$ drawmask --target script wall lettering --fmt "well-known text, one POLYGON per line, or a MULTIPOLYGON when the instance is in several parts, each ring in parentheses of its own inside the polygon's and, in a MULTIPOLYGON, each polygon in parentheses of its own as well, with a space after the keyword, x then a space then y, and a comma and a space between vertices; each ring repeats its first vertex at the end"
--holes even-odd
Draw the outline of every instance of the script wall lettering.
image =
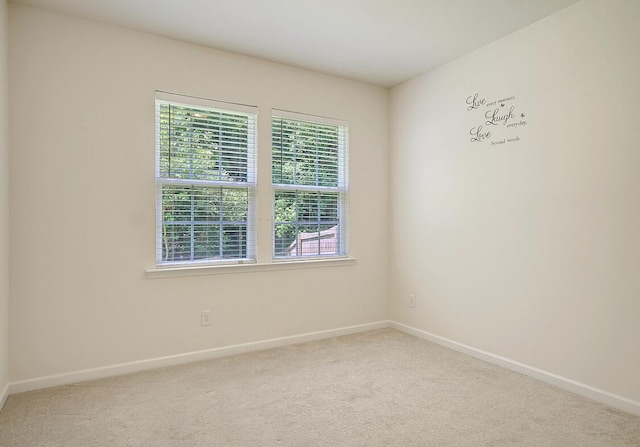
POLYGON ((491 146, 495 146, 519 142, 521 139, 517 132, 521 129, 528 125, 526 114, 518 107, 516 96, 509 96, 491 101, 476 92, 466 98, 466 111, 478 116, 478 123, 469 129, 469 142, 476 144, 480 143, 491 146))

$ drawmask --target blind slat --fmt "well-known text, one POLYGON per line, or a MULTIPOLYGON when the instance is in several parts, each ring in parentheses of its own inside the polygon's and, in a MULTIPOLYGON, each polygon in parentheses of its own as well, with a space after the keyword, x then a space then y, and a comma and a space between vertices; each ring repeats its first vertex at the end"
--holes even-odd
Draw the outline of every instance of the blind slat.
POLYGON ((272 117, 272 182, 274 186, 275 217, 274 222, 274 256, 281 258, 336 256, 347 254, 347 209, 348 198, 347 163, 348 133, 345 126, 321 124, 306 120, 272 117))
POLYGON ((197 106, 187 105, 190 98, 178 99, 176 103, 157 98, 156 105, 157 176, 158 191, 157 222, 157 264, 168 264, 224 260, 243 260, 255 258, 255 160, 256 114, 206 107, 206 100, 198 99, 197 106))

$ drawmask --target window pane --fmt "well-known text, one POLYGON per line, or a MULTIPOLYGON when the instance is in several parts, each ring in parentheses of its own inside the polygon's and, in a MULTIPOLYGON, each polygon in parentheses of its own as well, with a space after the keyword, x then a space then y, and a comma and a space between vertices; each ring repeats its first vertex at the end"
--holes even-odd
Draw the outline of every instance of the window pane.
POLYGON ((272 122, 272 181, 276 184, 283 184, 334 187, 338 187, 340 157, 339 146, 340 134, 338 126, 331 126, 315 123, 273 117, 272 122))
POLYGON ((335 224, 331 225, 301 225, 280 225, 276 226, 276 233, 280 232, 287 235, 287 239, 276 239, 276 256, 284 257, 293 256, 309 256, 338 255, 340 250, 339 235, 339 225, 335 224))
POLYGON ((189 260, 244 258, 247 253, 246 241, 247 237, 248 188, 234 188, 167 185, 162 186, 162 260, 168 262, 191 261, 189 260))
POLYGON ((336 255, 340 254, 339 231, 339 193, 299 191, 285 191, 275 190, 274 253, 276 257, 336 255))
MULTIPOLYGON (((346 234, 346 206, 348 195, 348 127, 341 125, 331 125, 291 118, 272 117, 272 182, 274 186, 274 257, 333 256, 345 254, 347 241, 342 239, 346 234)), ((292 115, 289 111, 283 114, 292 115)))
POLYGON ((190 188, 178 187, 164 185, 162 191, 163 222, 174 222, 191 220, 192 191, 190 188))
POLYGON ((314 192, 298 192, 297 199, 297 220, 301 222, 319 222, 318 196, 318 193, 314 192))
POLYGON ((292 222, 297 221, 296 204, 296 197, 297 193, 294 191, 275 191, 275 204, 274 208, 275 214, 275 223, 292 222))
POLYGON ((248 189, 245 188, 241 189, 236 189, 229 188, 225 189, 221 189, 222 193, 222 220, 227 222, 240 223, 247 221, 248 203, 249 198, 248 195, 248 189))
POLYGON ((247 116, 230 112, 213 111, 170 104, 160 104, 159 116, 160 154, 160 177, 166 178, 246 182, 248 174, 249 120, 247 116))
POLYGON ((294 241, 296 237, 296 224, 275 224, 275 256, 296 256, 297 254, 295 247, 290 247, 294 241), (293 248, 293 253, 291 253, 291 248, 293 248))
POLYGON ((166 261, 173 261, 177 262, 191 259, 191 227, 187 225, 174 225, 167 223, 162 225, 162 259, 166 261))
POLYGON ((339 199, 338 194, 320 193, 318 196, 318 203, 319 219, 321 222, 326 221, 333 222, 337 222, 339 218, 339 199))
POLYGON ((194 224, 194 252, 193 259, 188 258, 184 260, 220 259, 220 225, 202 224, 194 224))
POLYGON ((254 214, 255 208, 256 167, 255 162, 257 109, 249 106, 233 105, 203 99, 156 92, 157 176, 158 194, 156 248, 157 264, 206 260, 254 258, 256 234, 254 214))
POLYGON ((222 242, 222 258, 246 258, 246 225, 223 225, 222 230, 223 239, 222 242))

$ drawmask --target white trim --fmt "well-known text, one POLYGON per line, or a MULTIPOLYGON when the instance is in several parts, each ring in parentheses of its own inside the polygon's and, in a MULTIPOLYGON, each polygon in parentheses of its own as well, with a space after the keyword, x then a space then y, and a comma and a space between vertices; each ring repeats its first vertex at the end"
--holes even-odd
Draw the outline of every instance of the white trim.
POLYGON ((389 327, 389 320, 376 322, 302 334, 246 343, 175 355, 84 370, 13 382, 8 385, 9 394, 13 394, 56 386, 115 376, 163 367, 182 364, 272 348, 282 346, 307 342, 389 327))
POLYGON ((177 277, 200 276, 205 275, 259 272, 315 268, 344 266, 356 264, 357 258, 332 258, 330 259, 321 259, 286 261, 277 260, 272 263, 240 263, 216 265, 189 266, 181 267, 152 268, 146 270, 146 275, 148 279, 155 279, 177 277))
POLYGON ((0 393, 0 410, 1 412, 7 400, 10 393, 9 392, 10 385, 8 382, 0 393))
POLYGON ((257 115, 258 111, 258 106, 241 104, 230 102, 199 97, 173 93, 156 90, 155 99, 163 103, 169 103, 183 105, 189 107, 197 106, 219 111, 230 111, 250 115, 257 115))
POLYGON ((309 185, 285 184, 278 183, 274 183, 272 186, 272 193, 279 191, 293 191, 291 192, 300 191, 319 192, 342 193, 346 193, 349 191, 345 188, 339 187, 328 187, 309 185))
POLYGON ((10 394, 12 394, 79 382, 182 364, 272 348, 390 327, 391 328, 499 366, 519 373, 632 414, 640 415, 640 402, 635 401, 513 360, 503 357, 409 326, 389 320, 364 324, 246 343, 175 355, 84 370, 9 383, 0 394, 0 411, 10 394))
POLYGON ((532 366, 528 365, 469 346, 431 333, 390 320, 389 327, 471 356, 536 379, 557 387, 635 415, 640 416, 640 402, 635 401, 552 373, 532 366))
MULTIPOLYGON (((348 256, 349 216, 348 210, 349 196, 349 123, 345 121, 324 117, 309 115, 303 113, 272 109, 272 136, 274 131, 273 121, 280 119, 292 120, 298 122, 302 122, 314 125, 321 125, 335 127, 338 133, 337 138, 337 147, 338 151, 337 158, 338 177, 336 186, 301 185, 296 182, 292 184, 274 183, 272 174, 272 223, 271 227, 272 241, 272 255, 274 259, 281 259, 285 257, 277 255, 275 231, 276 225, 288 222, 277 222, 275 212, 276 193, 283 191, 300 191, 337 193, 338 199, 337 207, 338 217, 337 222, 339 233, 338 238, 339 256, 348 256)), ((299 259, 305 257, 300 255, 292 256, 299 259)), ((313 223, 322 224, 318 221, 313 223)), ((316 170, 320 169, 316 165, 316 170)))
MULTIPOLYGON (((165 185, 174 185, 246 189, 248 203, 246 227, 247 234, 246 245, 246 257, 255 259, 256 244, 257 186, 256 160, 257 156, 257 117, 258 107, 229 103, 196 97, 181 95, 156 90, 155 103, 155 164, 156 198, 156 267, 175 264, 171 262, 163 262, 162 256, 163 248, 162 230, 163 226, 163 189, 165 185), (169 178, 161 176, 160 167, 162 139, 160 127, 162 106, 171 106, 176 105, 219 112, 225 114, 246 116, 247 120, 247 181, 243 182, 216 180, 184 179, 169 178)), ((191 257, 193 257, 193 221, 189 224, 192 229, 191 240, 191 257)), ((193 202, 191 206, 193 212, 193 202)))
POLYGON ((349 127, 349 122, 347 121, 337 119, 328 117, 315 115, 304 113, 272 108, 272 117, 308 122, 308 123, 328 125, 328 126, 349 127))

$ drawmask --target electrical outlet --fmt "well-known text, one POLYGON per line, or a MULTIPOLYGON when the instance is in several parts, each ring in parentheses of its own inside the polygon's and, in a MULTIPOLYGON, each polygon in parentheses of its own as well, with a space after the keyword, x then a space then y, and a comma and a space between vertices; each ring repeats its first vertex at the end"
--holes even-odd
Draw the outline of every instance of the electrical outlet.
POLYGON ((210 315, 211 311, 209 310, 205 310, 201 311, 201 325, 204 326, 211 325, 210 315))
POLYGON ((409 298, 408 302, 408 306, 411 308, 415 308, 416 306, 416 295, 414 294, 410 294, 408 298, 409 298))

